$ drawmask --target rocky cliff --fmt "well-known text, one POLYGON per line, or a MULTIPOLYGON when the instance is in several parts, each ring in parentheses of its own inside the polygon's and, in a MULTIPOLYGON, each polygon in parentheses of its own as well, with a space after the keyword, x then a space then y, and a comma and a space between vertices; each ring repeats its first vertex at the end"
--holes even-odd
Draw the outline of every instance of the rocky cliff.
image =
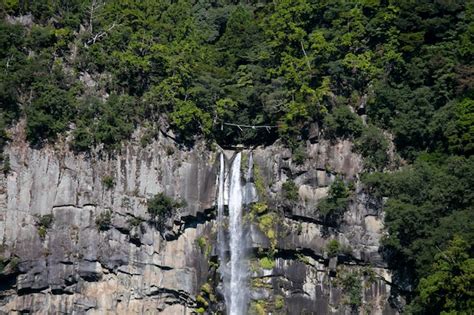
MULTIPOLYGON (((5 149, 10 161, 10 171, 0 177, 0 234, 2 266, 0 300, 0 313, 179 314, 222 312, 224 306, 217 265, 215 206, 219 152, 199 142, 191 149, 179 148, 170 138, 160 135, 157 140, 145 147, 134 144, 127 145, 117 154, 94 153, 77 155, 61 146, 32 149, 22 142, 13 143, 5 149), (148 218, 147 199, 159 192, 186 201, 186 205, 176 211, 164 229, 158 229, 148 218)), ((251 271, 249 312, 260 314, 344 314, 355 312, 374 314, 397 314, 396 310, 390 306, 391 276, 378 251, 383 225, 383 215, 362 189, 358 179, 362 169, 362 159, 352 152, 350 142, 331 143, 321 141, 307 144, 304 162, 294 163, 290 151, 277 143, 268 147, 257 147, 252 150, 255 164, 253 180, 258 192, 259 202, 248 208, 246 217, 251 245, 249 262, 251 271), (348 207, 338 225, 329 225, 322 221, 317 209, 318 202, 328 194, 328 190, 337 175, 352 183, 352 191, 348 207), (282 192, 282 184, 291 179, 297 187, 298 199, 290 202, 282 192), (329 246, 338 247, 331 255, 329 246)), ((230 158, 234 152, 228 150, 225 155, 230 158)))

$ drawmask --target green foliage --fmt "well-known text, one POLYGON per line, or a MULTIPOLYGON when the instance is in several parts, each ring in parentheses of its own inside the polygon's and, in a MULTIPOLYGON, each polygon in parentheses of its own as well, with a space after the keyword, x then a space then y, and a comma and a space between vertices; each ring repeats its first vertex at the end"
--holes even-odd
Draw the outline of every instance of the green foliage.
POLYGON ((338 106, 333 110, 332 114, 328 114, 324 119, 323 125, 324 124, 326 136, 330 139, 343 138, 351 138, 358 137, 362 133, 363 127, 361 119, 355 114, 346 106, 338 106))
POLYGON ((280 310, 284 308, 285 304, 285 302, 284 297, 280 295, 276 295, 275 297, 274 306, 276 310, 280 310))
MULTIPOLYGON (((383 197, 389 198, 384 207, 385 213, 385 224, 389 233, 383 242, 386 256, 392 268, 396 270, 398 276, 416 286, 421 278, 426 278, 433 273, 434 257, 442 250, 448 246, 448 241, 457 235, 467 240, 473 239, 473 214, 472 207, 474 195, 471 188, 474 184, 473 179, 474 157, 448 157, 441 155, 425 154, 418 157, 414 164, 392 174, 376 173, 363 178, 370 192, 379 200, 383 197)), ((448 289, 444 294, 448 295, 452 293, 448 289)))
POLYGON ((46 237, 47 231, 52 225, 54 221, 54 217, 51 213, 46 215, 36 215, 36 225, 38 229, 39 236, 43 239, 46 237))
POLYGON ((4 155, 0 156, 0 162, 2 162, 2 170, 4 174, 5 175, 6 175, 11 171, 11 167, 10 160, 9 156, 2 156, 4 155))
POLYGON ((196 242, 201 251, 201 253, 205 253, 206 251, 207 246, 207 242, 205 238, 201 236, 196 239, 196 242))
POLYGON ((42 226, 47 229, 49 229, 53 223, 54 221, 54 217, 52 214, 48 214, 46 215, 36 216, 37 220, 37 225, 42 226))
POLYGON ((474 312, 474 259, 470 253, 472 246, 465 240, 458 236, 455 236, 448 244, 446 249, 437 253, 434 258, 431 274, 421 279, 417 288, 419 295, 412 304, 412 309, 413 313, 429 313, 456 314, 468 314, 474 312))
POLYGON ((276 247, 277 241, 277 233, 276 231, 277 217, 275 213, 268 213, 258 217, 258 225, 259 229, 263 232, 268 239, 270 243, 272 253, 273 253, 276 247))
POLYGON ((266 203, 258 202, 253 204, 252 203, 251 209, 255 214, 260 215, 264 213, 268 210, 268 205, 266 203))
POLYGON ((130 217, 127 221, 128 225, 132 228, 139 227, 145 220, 141 217, 130 217))
POLYGON ((332 239, 327 243, 326 248, 327 252, 329 257, 333 257, 339 254, 341 246, 337 239, 332 239))
POLYGON ((97 228, 101 231, 105 231, 109 229, 110 229, 112 222, 113 214, 111 210, 105 210, 105 211, 98 214, 95 221, 97 228))
POLYGON ((114 177, 110 175, 107 175, 102 178, 102 183, 106 189, 112 189, 115 185, 115 179, 114 177))
POLYGON ((353 310, 357 310, 362 304, 362 292, 363 288, 360 274, 357 272, 339 272, 338 275, 338 281, 342 287, 346 299, 345 303, 350 306, 353 310))
POLYGON ((467 98, 463 99, 463 100, 451 102, 436 113, 431 124, 431 129, 434 135, 434 139, 435 145, 448 152, 460 154, 471 155, 474 151, 474 100, 467 98))
POLYGON ((262 300, 258 300, 256 301, 252 301, 252 302, 249 309, 249 314, 252 315, 263 315, 267 314, 266 307, 266 303, 262 300))
MULTIPOLYGON (((272 142, 278 135, 291 145, 305 138, 312 122, 323 123, 325 135, 331 139, 359 137, 363 129, 360 119, 349 108, 364 104, 370 123, 390 130, 395 136, 395 142, 404 156, 413 158, 417 150, 435 149, 469 155, 472 97, 472 39, 470 29, 472 22, 472 6, 461 2, 418 4, 413 6, 404 1, 395 3, 375 2, 313 2, 304 0, 238 4, 228 1, 212 3, 177 1, 110 1, 96 7, 91 16, 91 3, 78 0, 54 3, 50 1, 25 2, 10 0, 1 3, 1 11, 14 16, 31 13, 34 23, 29 27, 2 22, 0 41, 1 77, 0 102, 6 113, 8 125, 20 116, 27 117, 27 138, 34 144, 42 144, 75 125, 73 145, 79 152, 104 143, 106 149, 117 149, 138 123, 151 122, 164 115, 183 141, 190 142, 197 136, 212 138, 223 144, 272 142), (83 115, 90 105, 85 99, 103 92, 111 95, 92 115, 83 115), (85 72, 99 80, 97 89, 78 86, 78 75, 85 72), (279 126, 270 130, 232 127, 223 122, 279 126), (444 118, 450 118, 445 127, 434 122, 444 118)), ((370 163, 380 164, 380 157, 370 163)))
POLYGON ((338 240, 334 239, 333 239, 328 242, 326 246, 326 250, 328 254, 329 257, 333 257, 341 254, 346 255, 351 255, 352 253, 352 249, 350 246, 346 245, 340 244, 338 240))
POLYGON ((272 259, 268 257, 261 257, 263 258, 259 259, 259 264, 261 268, 266 269, 273 269, 275 265, 275 261, 272 259))
POLYGON ((363 130, 361 135, 356 141, 355 146, 355 150, 361 154, 364 158, 364 165, 367 170, 383 170, 389 161, 388 153, 389 145, 387 140, 381 130, 374 126, 370 126, 363 130))
POLYGON ((282 184, 282 186, 283 194, 286 199, 286 200, 291 201, 293 202, 298 200, 299 197, 298 192, 298 188, 294 182, 295 181, 289 180, 288 180, 282 184))
POLYGON ((302 165, 306 159, 307 157, 305 149, 305 147, 301 144, 297 146, 292 150, 292 161, 297 165, 302 165))
POLYGON ((152 220, 156 223, 158 228, 162 229, 167 219, 173 216, 175 211, 179 208, 184 206, 183 202, 179 202, 168 196, 163 193, 159 193, 147 200, 147 210, 152 220))
POLYGON ((318 209, 322 218, 327 224, 336 225, 339 223, 343 214, 347 208, 348 203, 350 194, 348 188, 344 182, 341 178, 337 178, 331 185, 329 189, 328 196, 320 201, 318 205, 318 209))
POLYGON ((255 185, 258 195, 261 200, 266 200, 267 196, 267 189, 266 191, 267 185, 265 179, 262 175, 260 169, 258 165, 254 164, 253 170, 254 180, 255 185))

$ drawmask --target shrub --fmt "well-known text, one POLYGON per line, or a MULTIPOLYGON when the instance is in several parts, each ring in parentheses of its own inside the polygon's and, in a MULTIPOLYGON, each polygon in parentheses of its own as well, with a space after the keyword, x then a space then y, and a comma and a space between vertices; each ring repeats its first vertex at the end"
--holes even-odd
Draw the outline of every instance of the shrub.
POLYGON ((106 210, 98 215, 95 222, 98 229, 102 231, 108 230, 110 227, 112 223, 112 218, 113 214, 111 210, 106 210))
POLYGON ((289 180, 284 183, 283 183, 282 187, 284 195, 285 198, 289 201, 297 201, 299 196, 298 193, 298 189, 296 185, 292 180, 289 180))
POLYGON ((258 225, 259 229, 263 232, 270 242, 272 252, 274 251, 277 244, 277 237, 275 228, 276 220, 277 219, 275 214, 273 213, 268 213, 263 215, 258 218, 258 225))
POLYGON ((51 214, 46 214, 48 215, 43 215, 39 217, 39 225, 43 226, 47 229, 50 228, 54 220, 54 216, 51 214))
POLYGON ((321 200, 318 206, 321 216, 327 224, 337 224, 339 221, 342 215, 346 210, 349 198, 349 191, 346 186, 342 179, 337 178, 331 185, 329 190, 328 197, 321 200))
POLYGON ((36 215, 36 224, 38 229, 38 233, 41 238, 44 239, 47 233, 47 231, 52 225, 54 221, 54 217, 51 213, 46 215, 36 215))
POLYGON ((388 156, 388 149, 389 147, 388 142, 381 130, 374 126, 370 126, 364 130, 361 136, 356 140, 355 145, 355 150, 363 156, 364 160, 365 168, 369 170, 382 170, 387 164, 389 159, 388 156))
POLYGON ((196 242, 201 251, 201 253, 205 253, 207 245, 206 239, 204 237, 200 237, 196 239, 196 242))
POLYGON ((260 259, 259 258, 259 263, 261 268, 266 269, 273 269, 275 265, 275 264, 274 260, 268 257, 264 257, 260 259))
POLYGON ((327 252, 329 257, 333 257, 339 254, 341 247, 341 246, 338 240, 334 239, 332 239, 327 243, 326 248, 327 252))
POLYGON ((285 304, 284 304, 285 302, 283 296, 279 295, 275 296, 275 309, 279 310, 283 308, 285 304))
POLYGON ((325 117, 323 122, 325 133, 327 138, 334 140, 337 138, 354 138, 359 137, 363 129, 363 125, 362 121, 359 116, 352 112, 348 106, 339 106, 334 108, 333 112, 325 117))
POLYGON ((9 157, 7 157, 9 156, 5 157, 3 163, 3 168, 2 166, 4 174, 7 175, 11 170, 11 166, 9 157))
POLYGON ((253 212, 260 215, 261 214, 265 213, 268 209, 268 205, 265 203, 261 202, 257 202, 257 203, 252 204, 251 208, 252 212, 253 212))
POLYGON ((300 144, 293 149, 292 154, 292 161, 297 165, 302 165, 306 159, 307 157, 306 150, 305 152, 305 147, 301 144, 300 144))
POLYGON ((107 175, 102 178, 102 183, 106 189, 112 189, 115 185, 115 180, 113 176, 107 175))
POLYGON ((163 193, 159 193, 147 200, 147 210, 152 220, 156 223, 159 228, 162 228, 167 219, 171 217, 176 209, 185 205, 183 202, 179 202, 166 195, 163 193))
POLYGON ((140 226, 141 223, 145 221, 143 218, 139 217, 132 217, 127 220, 128 225, 133 228, 136 227, 140 226))
POLYGON ((347 272, 341 274, 338 280, 342 287, 344 293, 347 297, 346 304, 350 306, 353 310, 357 310, 362 304, 362 292, 363 288, 359 273, 355 272, 347 272))

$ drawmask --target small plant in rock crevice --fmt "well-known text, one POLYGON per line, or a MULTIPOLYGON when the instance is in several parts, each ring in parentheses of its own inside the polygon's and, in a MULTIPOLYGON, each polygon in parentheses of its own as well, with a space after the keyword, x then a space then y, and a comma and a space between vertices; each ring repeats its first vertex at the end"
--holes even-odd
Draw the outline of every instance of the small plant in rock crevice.
POLYGON ((98 215, 95 221, 97 228, 101 231, 105 231, 109 229, 110 229, 112 222, 112 218, 113 214, 111 210, 106 210, 98 215))
POLYGON ((259 259, 259 264, 261 268, 271 270, 269 269, 273 269, 275 265, 275 261, 269 257, 263 257, 259 259))
POLYGON ((147 200, 147 211, 151 218, 152 222, 154 222, 159 229, 162 229, 167 220, 173 216, 175 211, 179 208, 187 206, 184 201, 178 201, 168 196, 163 193, 159 193, 147 200))
POLYGON ((338 273, 337 284, 341 286, 345 297, 345 304, 350 306, 353 311, 357 311, 362 304, 362 294, 363 288, 361 276, 360 272, 356 271, 342 271, 338 273))
POLYGON ((102 183, 106 189, 110 190, 111 189, 115 186, 115 181, 114 177, 110 175, 107 175, 102 178, 102 183))
POLYGON ((282 189, 284 197, 289 201, 297 201, 299 197, 298 192, 298 188, 294 182, 293 180, 288 180, 282 184, 282 189))
POLYGON ((337 239, 331 239, 326 245, 326 250, 329 258, 330 257, 334 257, 340 255, 344 255, 348 256, 352 254, 352 248, 348 245, 341 244, 337 239))
POLYGON ((36 215, 36 225, 38 229, 38 233, 41 238, 43 239, 46 237, 47 231, 52 225, 54 221, 54 216, 51 214, 47 214, 45 215, 36 215))
POLYGON ((321 217, 327 224, 332 225, 337 225, 341 219, 342 215, 346 211, 349 200, 350 192, 348 188, 342 179, 338 178, 330 185, 328 196, 320 201, 318 205, 318 209, 321 217))

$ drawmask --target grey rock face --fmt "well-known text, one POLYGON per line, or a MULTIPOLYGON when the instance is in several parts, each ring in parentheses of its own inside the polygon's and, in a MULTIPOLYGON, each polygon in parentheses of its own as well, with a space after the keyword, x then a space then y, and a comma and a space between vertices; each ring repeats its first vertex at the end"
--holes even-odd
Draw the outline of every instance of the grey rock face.
MULTIPOLYGON (((0 255, 8 263, 0 296, 0 313, 11 312, 97 314, 190 314, 200 305, 196 298, 202 291, 202 284, 213 284, 218 299, 218 275, 214 274, 216 229, 213 212, 216 196, 217 154, 198 142, 192 150, 180 150, 169 138, 161 137, 145 148, 130 144, 113 157, 102 154, 76 155, 69 151, 47 148, 35 150, 19 143, 6 148, 13 171, 0 179, 0 255), (186 201, 187 206, 175 213, 164 235, 150 222, 146 205, 147 199, 159 192, 186 201), (111 215, 110 227, 101 231, 96 224, 99 217, 109 211, 111 215), (40 225, 44 215, 53 216, 50 226, 40 225), (113 185, 107 182, 106 178, 113 179, 113 185)), ((307 158, 301 166, 292 161, 291 152, 278 145, 255 148, 253 155, 258 174, 254 180, 263 182, 265 191, 260 193, 271 209, 281 209, 282 203, 281 185, 290 177, 299 187, 299 202, 282 212, 274 227, 277 235, 275 265, 272 270, 255 270, 252 281, 259 281, 262 285, 252 289, 251 295, 255 302, 261 300, 274 301, 277 296, 284 300, 284 305, 274 312, 293 314, 343 314, 352 311, 345 303, 345 289, 337 284, 339 275, 349 272, 357 272, 363 281, 362 304, 373 314, 394 314, 387 301, 390 291, 390 274, 378 252, 384 217, 369 202, 357 183, 358 174, 362 171, 362 162, 359 156, 351 152, 351 142, 332 144, 323 141, 307 145, 307 158), (327 195, 329 185, 334 181, 337 173, 356 182, 356 193, 340 227, 327 229, 318 221, 317 203, 327 195), (352 256, 330 260, 326 253, 326 246, 331 238, 352 249, 352 256), (373 266, 370 276, 363 268, 373 266)), ((270 250, 272 243, 256 221, 251 224, 250 235, 254 249, 270 250)))

